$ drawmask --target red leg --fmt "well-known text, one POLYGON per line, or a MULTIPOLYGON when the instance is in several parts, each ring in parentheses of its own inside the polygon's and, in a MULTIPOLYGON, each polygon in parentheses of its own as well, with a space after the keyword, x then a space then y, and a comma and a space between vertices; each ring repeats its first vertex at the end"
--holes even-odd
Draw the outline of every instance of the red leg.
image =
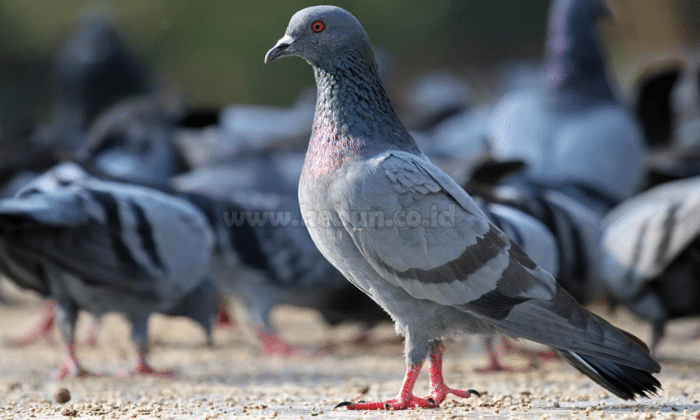
POLYGON ((335 407, 346 407, 350 410, 387 410, 391 409, 398 410, 415 407, 428 407, 432 408, 438 405, 433 399, 427 399, 416 397, 412 392, 421 370, 422 363, 408 367, 404 379, 403 383, 396 398, 384 401, 374 402, 359 402, 355 403, 345 402, 339 404, 335 407))
POLYGON ((445 348, 444 344, 440 342, 435 345, 431 350, 429 371, 430 375, 430 386, 431 392, 429 398, 420 398, 415 396, 412 392, 421 370, 422 363, 414 365, 408 366, 404 380, 399 392, 396 398, 384 401, 376 402, 359 402, 355 403, 345 402, 339 404, 335 407, 346 407, 352 410, 387 410, 392 409, 396 410, 419 407, 426 408, 433 408, 438 407, 441 402, 443 402, 448 394, 452 394, 464 398, 468 398, 473 394, 478 395, 477 391, 469 390, 452 389, 445 385, 442 373, 442 359, 445 348))
POLYGON ((546 361, 559 359, 559 356, 553 350, 549 350, 540 352, 536 351, 532 351, 514 346, 507 338, 503 337, 502 339, 504 350, 508 353, 518 354, 527 357, 531 358, 533 361, 538 360, 542 360, 546 361))
POLYGON ((148 350, 147 348, 136 345, 137 360, 132 371, 120 371, 115 374, 115 376, 122 377, 141 375, 150 375, 167 377, 171 377, 175 376, 175 372, 171 370, 157 370, 150 366, 147 360, 148 350))
POLYGON ((505 366, 500 362, 497 354, 493 344, 493 337, 489 337, 484 340, 484 345, 488 355, 489 361, 486 366, 474 369, 476 372, 481 373, 513 372, 523 372, 529 370, 529 367, 516 368, 505 366))
POLYGON ((75 355, 74 344, 72 341, 67 341, 65 345, 65 354, 61 366, 54 372, 53 377, 54 380, 61 380, 68 376, 75 377, 83 377, 90 376, 90 373, 83 369, 80 365, 75 355))
POLYGON ((11 346, 23 347, 30 345, 43 338, 50 339, 55 323, 57 308, 55 301, 51 300, 47 300, 43 307, 38 321, 30 327, 30 329, 20 338, 8 340, 7 344, 11 346))
POLYGON ((214 327, 219 328, 224 328, 231 327, 235 325, 231 317, 223 306, 220 306, 214 315, 214 327))
POLYGON ((87 329, 85 336, 81 342, 83 344, 90 347, 95 348, 98 346, 98 334, 99 324, 97 319, 91 316, 87 329))
POLYGON ((436 406, 443 402, 449 393, 462 398, 469 398, 472 394, 479 395, 476 391, 470 390, 464 390, 449 388, 444 382, 442 371, 443 356, 445 349, 445 345, 441 342, 434 346, 430 358, 429 366, 431 397, 430 399, 434 400, 436 406))
POLYGON ((256 335, 262 347, 260 353, 266 356, 286 356, 309 357, 313 355, 325 354, 325 351, 316 352, 310 349, 300 346, 293 345, 289 343, 281 337, 275 332, 265 327, 259 327, 256 331, 256 335))

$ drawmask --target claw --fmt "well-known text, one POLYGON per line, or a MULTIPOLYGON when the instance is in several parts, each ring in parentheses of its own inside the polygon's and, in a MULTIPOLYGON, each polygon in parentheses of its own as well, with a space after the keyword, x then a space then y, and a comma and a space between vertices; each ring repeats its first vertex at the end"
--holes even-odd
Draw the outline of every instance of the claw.
POLYGON ((452 389, 445 385, 442 373, 442 358, 445 348, 441 342, 437 342, 433 347, 431 351, 430 364, 430 384, 431 392, 429 397, 425 398, 416 397, 412 392, 417 379, 420 373, 423 362, 407 366, 407 370, 404 379, 403 383, 396 398, 384 401, 374 402, 359 402, 353 403, 347 402, 339 403, 336 407, 345 407, 350 410, 401 410, 409 408, 436 408, 443 402, 448 394, 451 394, 461 398, 468 398, 472 395, 481 396, 478 392, 471 390, 452 389))
POLYGON ((481 397, 481 394, 477 391, 472 389, 468 389, 467 392, 469 392, 469 393, 474 395, 478 397, 481 397))
POLYGON ((339 403, 335 406, 334 405, 334 409, 340 408, 351 405, 352 403, 348 401, 344 401, 339 403))

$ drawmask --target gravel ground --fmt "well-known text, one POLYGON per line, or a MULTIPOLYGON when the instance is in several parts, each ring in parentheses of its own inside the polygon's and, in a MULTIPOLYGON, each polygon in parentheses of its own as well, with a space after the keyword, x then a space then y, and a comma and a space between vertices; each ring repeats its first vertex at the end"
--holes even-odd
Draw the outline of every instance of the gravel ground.
MULTIPOLYGON (((450 398, 437 409, 420 409, 401 412, 355 412, 332 408, 340 401, 355 399, 373 400, 391 398, 399 388, 404 370, 401 344, 396 342, 391 325, 378 326, 371 334, 372 347, 341 345, 332 355, 310 358, 260 358, 253 340, 238 327, 216 330, 214 349, 204 346, 204 333, 187 320, 155 316, 151 321, 152 363, 156 368, 173 368, 177 373, 174 378, 137 377, 133 378, 114 378, 109 375, 120 368, 127 368, 133 359, 127 324, 115 315, 103 319, 97 350, 82 345, 77 351, 87 370, 104 376, 55 382, 49 379, 50 373, 59 364, 61 348, 58 336, 23 349, 0 345, 0 419, 81 417, 99 419, 210 419, 235 417, 301 419, 326 418, 337 419, 392 418, 458 419, 557 419, 561 418, 600 419, 649 419, 694 418, 700 409, 700 342, 687 339, 698 324, 698 319, 673 323, 659 353, 662 369, 659 378, 665 390, 659 396, 634 402, 625 402, 610 395, 562 361, 541 361, 531 370, 521 373, 478 374, 473 370, 486 362, 479 339, 446 342, 445 377, 449 386, 480 390, 482 397, 463 400, 450 398), (56 403, 54 395, 60 387, 69 390, 72 399, 64 404, 56 403)), ((291 308, 280 308, 274 312, 275 323, 291 342, 318 347, 330 342, 347 343, 360 332, 354 325, 328 328, 314 313, 291 308)), ((0 338, 19 336, 37 316, 42 303, 31 295, 14 292, 11 304, 0 304, 0 338)), ((650 330, 622 311, 611 318, 615 324, 648 340, 650 330)), ((523 366, 529 362, 522 357, 511 356, 505 360, 512 364, 523 366)), ((422 375, 417 390, 418 395, 426 393, 427 379, 422 375)))

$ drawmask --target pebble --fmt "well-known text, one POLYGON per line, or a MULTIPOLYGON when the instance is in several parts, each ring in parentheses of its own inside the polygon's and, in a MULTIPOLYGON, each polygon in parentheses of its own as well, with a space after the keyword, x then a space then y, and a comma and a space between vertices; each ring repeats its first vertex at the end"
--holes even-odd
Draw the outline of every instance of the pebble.
POLYGON ((57 403, 62 404, 69 402, 71 398, 71 394, 67 388, 60 388, 55 392, 54 397, 54 399, 57 403))

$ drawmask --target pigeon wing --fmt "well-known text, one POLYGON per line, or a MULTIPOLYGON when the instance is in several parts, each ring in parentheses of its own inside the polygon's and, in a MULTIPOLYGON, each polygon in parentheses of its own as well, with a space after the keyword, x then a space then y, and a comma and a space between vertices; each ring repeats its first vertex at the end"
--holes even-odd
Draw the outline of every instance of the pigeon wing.
POLYGON ((487 219, 471 198, 450 178, 425 159, 408 153, 392 151, 369 161, 370 167, 359 170, 350 182, 348 191, 355 206, 348 214, 340 213, 340 219, 364 257, 383 278, 406 291, 416 299, 425 299, 465 311, 511 335, 526 338, 557 348, 562 348, 652 370, 660 369, 639 341, 618 330, 605 321, 585 310, 544 271, 487 219), (368 223, 371 210, 381 212, 386 219, 381 227, 368 223))

